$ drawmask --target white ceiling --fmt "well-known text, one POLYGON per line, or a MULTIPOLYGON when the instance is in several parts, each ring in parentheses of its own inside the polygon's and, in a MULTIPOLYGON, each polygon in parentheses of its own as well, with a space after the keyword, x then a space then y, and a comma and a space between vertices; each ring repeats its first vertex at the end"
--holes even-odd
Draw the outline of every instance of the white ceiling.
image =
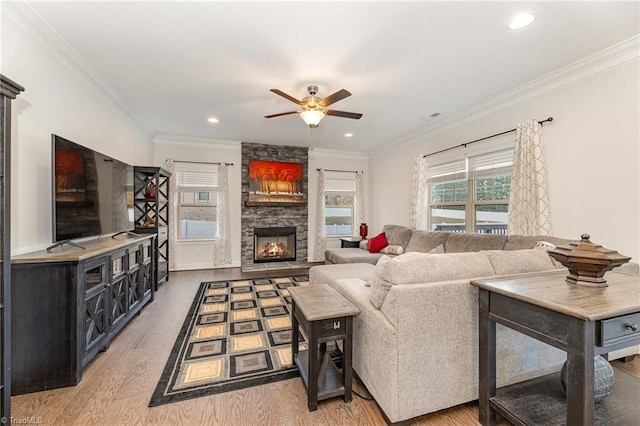
POLYGON ((427 122, 422 119, 438 111, 444 118, 640 33, 640 2, 600 2, 286 2, 32 2, 31 7, 93 68, 153 135, 177 135, 372 152, 427 128, 438 119, 427 122), (326 117, 317 129, 309 130, 296 114, 267 120, 262 116, 296 109, 295 105, 268 91, 276 87, 300 100, 309 84, 317 84, 322 98, 344 87, 354 95, 333 105, 333 109, 364 113, 362 120, 326 117), (538 19, 527 28, 513 32, 506 28, 511 18, 524 10, 536 14, 538 19), (216 116, 221 123, 213 125, 206 122, 208 117, 216 116), (351 131, 355 136, 348 140, 342 135, 351 131))

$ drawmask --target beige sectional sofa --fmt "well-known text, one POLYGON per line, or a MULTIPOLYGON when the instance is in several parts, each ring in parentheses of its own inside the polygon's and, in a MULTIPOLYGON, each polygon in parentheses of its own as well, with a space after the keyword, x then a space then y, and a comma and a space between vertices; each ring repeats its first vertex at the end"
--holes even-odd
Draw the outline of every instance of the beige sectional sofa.
MULTIPOLYGON (((384 257, 376 265, 369 263, 347 263, 316 266, 310 269, 310 284, 328 283, 360 309, 362 313, 354 319, 353 367, 391 422, 397 422, 474 400, 478 398, 477 289, 468 283, 474 278, 549 270, 556 268, 543 248, 532 249, 540 239, 557 243, 569 241, 547 237, 531 237, 411 231, 406 246, 409 252, 395 257, 384 257), (434 254, 423 253, 443 244, 446 253, 434 254)), ((502 386, 559 370, 566 357, 563 352, 499 325, 497 332, 498 385, 502 386)))
MULTIPOLYGON (((542 240, 557 245, 566 244, 571 240, 547 236, 526 236, 487 234, 472 234, 413 230, 407 227, 396 225, 385 225, 382 231, 391 245, 398 245, 402 247, 404 252, 420 252, 427 253, 431 251, 443 251, 447 253, 464 252, 486 250, 516 250, 534 248, 538 242, 542 240)), ((359 248, 337 248, 325 250, 326 263, 330 264, 353 263, 369 263, 375 265, 377 261, 385 253, 371 253, 367 250, 359 248)))

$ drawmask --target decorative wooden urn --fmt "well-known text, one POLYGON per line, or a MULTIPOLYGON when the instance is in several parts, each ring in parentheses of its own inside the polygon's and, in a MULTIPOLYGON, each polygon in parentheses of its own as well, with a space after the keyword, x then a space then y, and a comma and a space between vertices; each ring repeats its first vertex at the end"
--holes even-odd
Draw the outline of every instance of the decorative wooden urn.
POLYGON ((629 261, 632 258, 621 255, 616 251, 604 248, 591 242, 589 234, 582 234, 580 243, 570 243, 568 247, 560 246, 547 252, 551 257, 559 262, 569 270, 569 274, 566 278, 566 282, 591 287, 606 287, 607 283, 604 277, 605 273, 629 261))

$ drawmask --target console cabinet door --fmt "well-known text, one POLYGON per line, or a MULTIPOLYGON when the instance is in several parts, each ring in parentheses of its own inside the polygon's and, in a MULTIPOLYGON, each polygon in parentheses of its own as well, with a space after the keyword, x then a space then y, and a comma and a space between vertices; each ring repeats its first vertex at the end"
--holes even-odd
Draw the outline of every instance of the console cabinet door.
POLYGON ((102 257, 97 259, 87 262, 82 269, 82 273, 83 285, 79 288, 84 290, 84 347, 83 366, 101 349, 100 344, 107 336, 109 324, 108 315, 109 310, 108 279, 109 270, 108 265, 108 258, 102 257))
POLYGON ((127 274, 125 269, 126 263, 126 250, 119 250, 111 256, 111 283, 109 286, 110 323, 110 328, 115 328, 125 317, 127 313, 127 305, 128 301, 127 290, 128 286, 127 279, 127 274))
POLYGON ((154 280, 153 276, 154 272, 153 264, 154 248, 152 240, 147 240, 142 246, 141 269, 142 273, 141 277, 142 281, 141 287, 143 300, 148 299, 153 299, 153 284, 154 280))
POLYGON ((128 298, 127 311, 135 310, 141 302, 142 297, 141 284, 141 276, 142 272, 140 268, 140 261, 142 254, 139 246, 135 246, 127 250, 127 257, 128 293, 128 298))

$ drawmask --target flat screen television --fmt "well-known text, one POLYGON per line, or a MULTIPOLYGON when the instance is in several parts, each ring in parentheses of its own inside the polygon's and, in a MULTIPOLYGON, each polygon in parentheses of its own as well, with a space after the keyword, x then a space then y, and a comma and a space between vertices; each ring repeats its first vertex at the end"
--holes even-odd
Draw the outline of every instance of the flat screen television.
POLYGON ((52 138, 52 162, 53 242, 63 242, 85 237, 104 235, 133 230, 133 167, 125 163, 73 142, 54 134, 52 138))

